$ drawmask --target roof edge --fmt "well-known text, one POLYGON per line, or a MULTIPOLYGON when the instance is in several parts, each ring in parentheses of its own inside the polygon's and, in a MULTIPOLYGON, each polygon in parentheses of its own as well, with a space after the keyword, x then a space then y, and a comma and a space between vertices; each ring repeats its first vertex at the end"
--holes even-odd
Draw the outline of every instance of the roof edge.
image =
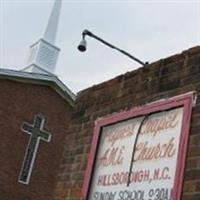
POLYGON ((20 82, 37 84, 46 85, 51 87, 62 97, 66 100, 67 100, 69 104, 73 107, 76 99, 76 95, 60 80, 57 76, 48 74, 41 74, 30 72, 19 71, 2 68, 0 68, 0 78, 9 79, 7 80, 12 80, 20 82))

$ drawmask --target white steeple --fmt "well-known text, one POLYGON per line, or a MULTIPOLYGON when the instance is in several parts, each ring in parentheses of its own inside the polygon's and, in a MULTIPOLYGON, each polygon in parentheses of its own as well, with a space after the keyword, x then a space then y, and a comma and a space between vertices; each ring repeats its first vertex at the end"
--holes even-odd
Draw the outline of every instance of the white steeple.
POLYGON ((30 46, 30 50, 29 57, 27 63, 27 67, 23 70, 25 71, 38 73, 47 74, 53 74, 54 72, 58 56, 60 49, 57 47, 55 45, 56 36, 58 27, 60 12, 61 8, 62 0, 55 0, 53 8, 44 34, 43 38, 39 39, 37 42, 30 46))
POLYGON ((62 1, 60 0, 56 0, 54 4, 54 6, 51 13, 48 23, 44 36, 44 40, 48 41, 49 43, 54 44, 55 42, 57 31, 59 19, 60 14, 61 6, 62 1))

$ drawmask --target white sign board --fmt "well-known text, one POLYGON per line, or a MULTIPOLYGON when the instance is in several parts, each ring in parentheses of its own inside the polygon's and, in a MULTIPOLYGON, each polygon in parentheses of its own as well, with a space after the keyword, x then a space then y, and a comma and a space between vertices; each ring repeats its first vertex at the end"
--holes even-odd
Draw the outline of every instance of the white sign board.
POLYGON ((177 162, 182 124, 183 114, 183 107, 179 107, 168 111, 160 112, 151 115, 144 121, 139 134, 138 131, 144 117, 137 117, 103 127, 102 129, 95 161, 93 174, 91 180, 89 192, 89 200, 172 200, 172 191, 174 184, 177 162), (135 140, 138 133, 139 135, 136 145, 135 152, 133 152, 135 140), (134 159, 131 171, 130 169, 131 159, 134 154, 134 159))

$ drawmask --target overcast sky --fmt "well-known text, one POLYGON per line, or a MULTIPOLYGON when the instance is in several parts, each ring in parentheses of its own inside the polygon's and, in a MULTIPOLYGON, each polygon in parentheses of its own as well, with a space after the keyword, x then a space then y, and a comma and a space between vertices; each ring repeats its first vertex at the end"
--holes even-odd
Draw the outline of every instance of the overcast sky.
MULTIPOLYGON (((78 52, 76 48, 81 38, 81 32, 86 28, 111 43, 127 51, 142 60, 152 62, 169 56, 189 48, 200 44, 200 0, 150 0, 146 1, 142 0, 122 0, 72 0, 74 1, 63 0, 56 45, 61 48, 55 74, 75 93, 83 89, 115 77, 116 76, 138 68, 140 65, 129 58, 103 45, 97 41, 91 38, 86 38, 88 42, 88 48, 87 52, 83 53, 78 52)), ((26 64, 29 46, 42 37, 53 5, 54 0, 0 0, 0 66, 4 68, 17 69, 22 69, 26 64)))

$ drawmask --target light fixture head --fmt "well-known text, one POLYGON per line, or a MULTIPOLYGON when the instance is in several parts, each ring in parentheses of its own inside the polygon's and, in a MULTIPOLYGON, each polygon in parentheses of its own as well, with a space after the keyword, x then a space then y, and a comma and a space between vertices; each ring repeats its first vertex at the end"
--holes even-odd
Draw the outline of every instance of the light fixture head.
POLYGON ((78 48, 79 51, 82 52, 86 51, 87 47, 87 43, 85 39, 85 37, 83 37, 80 43, 77 48, 78 48))

